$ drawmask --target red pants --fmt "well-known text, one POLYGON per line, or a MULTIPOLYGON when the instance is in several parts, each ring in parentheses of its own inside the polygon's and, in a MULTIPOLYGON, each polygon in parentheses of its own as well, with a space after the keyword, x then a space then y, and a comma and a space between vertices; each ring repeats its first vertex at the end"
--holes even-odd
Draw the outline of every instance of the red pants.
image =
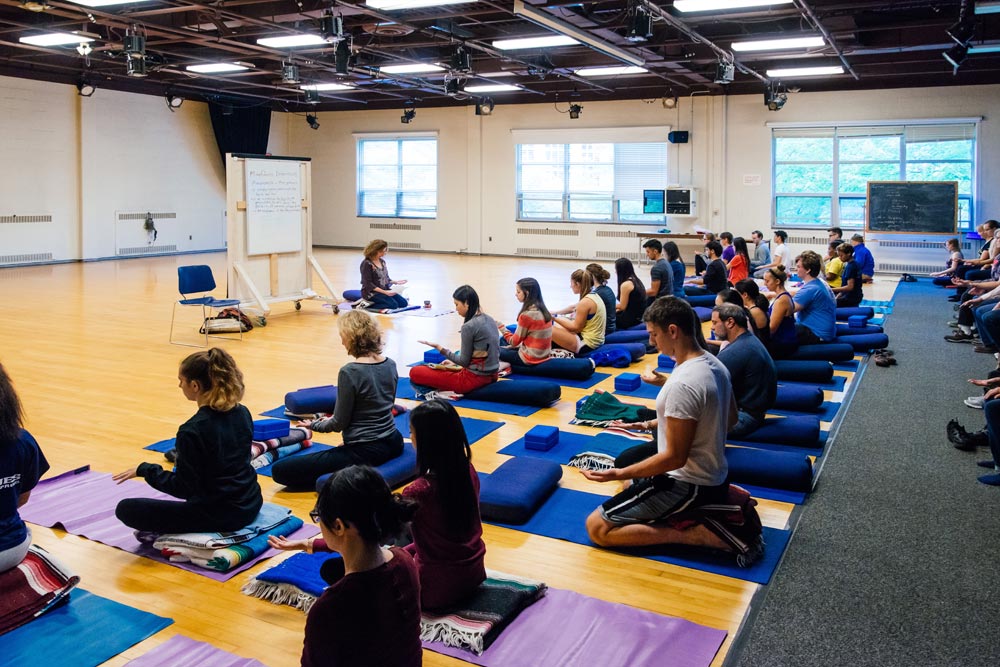
POLYGON ((411 367, 409 376, 412 383, 440 390, 452 391, 457 393, 464 394, 497 381, 497 375, 484 376, 473 373, 464 367, 458 371, 437 370, 424 365, 411 367))

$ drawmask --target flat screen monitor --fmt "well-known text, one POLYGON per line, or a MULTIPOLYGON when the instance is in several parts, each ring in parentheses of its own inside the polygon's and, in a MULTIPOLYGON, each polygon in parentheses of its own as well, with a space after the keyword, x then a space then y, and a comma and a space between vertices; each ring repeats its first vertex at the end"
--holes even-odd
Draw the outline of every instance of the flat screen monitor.
POLYGON ((643 214, 663 214, 665 211, 665 190, 661 189, 657 190, 652 189, 648 190, 643 190, 643 214))

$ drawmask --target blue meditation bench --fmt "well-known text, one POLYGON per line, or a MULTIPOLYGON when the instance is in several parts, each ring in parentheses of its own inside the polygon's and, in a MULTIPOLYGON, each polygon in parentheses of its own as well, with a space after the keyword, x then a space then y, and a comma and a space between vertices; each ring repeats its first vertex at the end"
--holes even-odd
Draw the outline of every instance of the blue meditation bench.
POLYGON ((861 307, 852 307, 836 308, 836 321, 847 322, 850 317, 859 315, 870 319, 874 317, 874 311, 872 307, 863 306, 861 307))
POLYGON ((285 408, 289 413, 298 414, 329 413, 333 412, 337 397, 337 388, 331 385, 300 389, 286 394, 284 402, 285 408))
POLYGON ((791 360, 808 361, 820 361, 839 362, 852 360, 856 350, 850 345, 843 342, 837 343, 829 343, 810 345, 804 345, 799 347, 794 354, 791 355, 787 358, 791 360))
MULTIPOLYGON (((395 488, 418 476, 416 452, 411 444, 404 442, 402 454, 374 468, 382 475, 390 488, 395 488)), ((316 489, 318 493, 325 483, 334 473, 329 473, 318 477, 316 484, 316 489)))
POLYGON ((833 376, 833 365, 827 361, 813 361, 779 360, 775 362, 778 381, 791 381, 824 384, 832 382, 833 376))
POLYGON ((793 385, 778 385, 774 408, 778 409, 803 412, 814 412, 820 409, 824 401, 824 394, 823 389, 817 386, 793 385))
POLYGON ((480 512, 483 519, 495 522, 518 525, 527 522, 557 487, 562 475, 562 468, 557 462, 529 457, 514 457, 505 462, 492 473, 481 479, 480 496, 480 512))
POLYGON ((725 453, 729 470, 728 481, 738 484, 745 484, 768 488, 799 492, 811 492, 813 478, 813 470, 810 458, 804 454, 788 452, 779 452, 742 447, 726 446, 725 453))
POLYGON ((850 344, 855 351, 865 353, 874 350, 885 349, 889 343, 887 334, 881 333, 870 333, 872 334, 851 335, 838 338, 836 342, 850 344))
MULTIPOLYGON (((561 386, 555 383, 539 380, 519 380, 503 379, 465 394, 465 397, 472 400, 538 407, 546 407, 559 400, 561 396, 561 386)), ((461 400, 457 403, 461 407, 461 400)))
POLYGON ((595 365, 588 358, 550 358, 544 362, 532 365, 522 364, 512 365, 512 372, 519 376, 525 376, 573 380, 586 380, 592 377, 595 371, 595 365))

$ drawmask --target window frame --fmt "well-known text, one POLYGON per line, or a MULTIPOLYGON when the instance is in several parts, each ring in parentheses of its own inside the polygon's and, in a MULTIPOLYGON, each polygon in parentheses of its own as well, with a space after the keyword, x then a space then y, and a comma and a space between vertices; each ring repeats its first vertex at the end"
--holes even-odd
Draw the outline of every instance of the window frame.
POLYGON ((418 132, 420 133, 391 133, 387 134, 373 133, 355 134, 356 152, 356 162, 355 166, 356 186, 355 212, 357 218, 436 220, 439 215, 440 168, 439 151, 439 138, 437 133, 418 132), (368 141, 395 142, 397 151, 396 170, 396 186, 394 190, 382 189, 362 189, 362 173, 365 166, 363 159, 363 144, 368 141), (405 189, 403 174, 406 167, 431 165, 405 163, 403 159, 405 143, 415 141, 434 141, 434 159, 435 185, 433 190, 415 189, 405 189), (403 199, 409 194, 433 192, 434 203, 432 215, 407 214, 403 199), (365 193, 394 193, 394 208, 392 213, 381 214, 363 211, 365 193))

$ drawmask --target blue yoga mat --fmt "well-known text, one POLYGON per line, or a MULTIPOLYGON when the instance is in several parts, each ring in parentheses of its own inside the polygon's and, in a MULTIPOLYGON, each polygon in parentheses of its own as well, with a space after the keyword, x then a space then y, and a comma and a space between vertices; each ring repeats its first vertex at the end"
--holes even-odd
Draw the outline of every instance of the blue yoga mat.
MULTIPOLYGON (((464 398, 453 402, 455 407, 472 409, 514 416, 530 416, 542 408, 535 406, 528 406, 505 403, 471 400, 473 399, 464 398)), ((401 399, 418 400, 408 378, 398 378, 396 397, 401 399)))
MULTIPOLYGON (((469 443, 473 444, 495 430, 502 426, 505 422, 479 419, 462 416, 460 418, 466 433, 469 443)), ((409 416, 407 412, 394 418, 398 429, 405 438, 410 438, 409 416)))
MULTIPOLYGON (((596 435, 590 435, 559 431, 559 441, 552 449, 545 451, 526 449, 523 436, 497 452, 501 455, 539 458, 556 462, 564 466, 577 454, 587 451, 616 457, 631 447, 642 444, 640 440, 634 440, 610 433, 601 432, 596 435)), ((753 497, 797 504, 801 504, 805 501, 806 493, 747 485, 740 482, 735 483, 751 492, 753 497)))
MULTIPOLYGON (((311 446, 300 450, 284 458, 291 458, 297 456, 306 455, 320 452, 331 448, 332 446, 314 442, 311 446)), ((175 443, 175 439, 171 439, 160 441, 144 448, 144 449, 163 453, 174 448, 175 443)), ((256 469, 257 474, 268 477, 272 476, 272 464, 256 469)))
POLYGON ((71 594, 68 603, 51 610, 44 615, 0 637, 0 663, 22 667, 89 667, 99 665, 172 624, 173 620, 155 615, 93 594, 77 587, 71 594))
MULTIPOLYGON (((682 546, 663 546, 659 547, 615 550, 623 553, 689 568, 762 584, 768 583, 790 538, 790 531, 764 527, 763 534, 766 542, 765 555, 750 568, 741 568, 736 565, 732 555, 682 546)), ((587 535, 585 521, 588 515, 609 497, 559 487, 528 522, 522 525, 496 524, 514 530, 567 541, 596 548, 587 535)))

